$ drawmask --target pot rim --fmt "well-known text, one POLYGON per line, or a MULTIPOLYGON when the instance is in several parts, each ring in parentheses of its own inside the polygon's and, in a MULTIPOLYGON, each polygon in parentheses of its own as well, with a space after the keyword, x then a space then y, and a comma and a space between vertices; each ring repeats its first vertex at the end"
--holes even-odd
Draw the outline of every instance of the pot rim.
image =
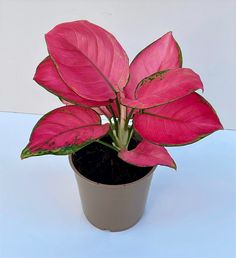
POLYGON ((143 180, 151 175, 152 175, 155 170, 157 166, 153 166, 149 172, 143 177, 135 181, 129 183, 114 185, 105 184, 96 182, 89 179, 82 175, 77 169, 74 165, 72 159, 72 155, 74 154, 70 154, 69 156, 68 154, 69 162, 70 164, 75 173, 79 176, 84 180, 89 183, 93 185, 106 187, 109 188, 117 188, 124 187, 128 186, 133 185, 143 180))

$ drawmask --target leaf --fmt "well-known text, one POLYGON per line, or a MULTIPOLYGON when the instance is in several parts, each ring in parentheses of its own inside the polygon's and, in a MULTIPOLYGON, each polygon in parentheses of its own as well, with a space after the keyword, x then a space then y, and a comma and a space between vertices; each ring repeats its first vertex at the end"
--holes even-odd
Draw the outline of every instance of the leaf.
POLYGON ((64 104, 63 100, 66 100, 65 104, 66 103, 70 102, 84 106, 93 106, 95 107, 109 104, 109 101, 103 101, 103 102, 87 100, 87 99, 81 97, 70 88, 68 86, 62 79, 58 73, 54 64, 50 57, 48 56, 40 63, 36 70, 36 72, 34 76, 34 80, 40 85, 50 92, 54 94, 59 97, 62 101, 64 104))
POLYGON ((193 93, 182 98, 167 104, 153 108, 145 110, 143 114, 136 114, 134 118, 134 127, 143 138, 155 143, 162 145, 183 145, 195 142, 217 130, 223 129, 223 128, 212 106, 202 97, 198 93, 193 93))
POLYGON ((130 74, 129 81, 127 85, 124 89, 126 97, 130 99, 134 99, 135 95, 134 96, 135 89, 140 81, 149 76, 159 71, 178 68, 182 67, 182 56, 181 51, 171 32, 169 32, 148 46, 144 49, 135 57, 130 66, 130 74))
POLYGON ((114 36, 100 27, 87 21, 79 21, 64 23, 58 25, 45 35, 49 53, 56 65, 58 71, 60 75, 70 88, 83 98, 98 101, 107 101, 113 99, 115 99, 116 95, 114 91, 118 91, 124 87, 128 79, 129 73, 128 58, 124 50, 114 36))
POLYGON ((128 98, 122 99, 122 104, 135 108, 143 109, 161 105, 165 104, 183 97, 189 94, 198 89, 203 89, 203 85, 199 76, 190 69, 186 68, 181 68, 157 73, 151 76, 144 79, 136 90, 136 100, 126 99, 128 98))
POLYGON ((26 158, 32 156, 36 156, 48 154, 52 154, 61 155, 70 154, 78 150, 104 135, 109 131, 109 124, 101 125, 100 116, 94 111, 90 109, 71 105, 67 106, 61 107, 54 110, 50 112, 41 118, 35 126, 31 134, 30 138, 29 143, 23 151, 22 150, 21 158, 26 158))
POLYGON ((131 151, 125 150, 120 151, 118 155, 121 159, 128 163, 132 164, 136 166, 145 167, 149 166, 162 165, 171 167, 175 169, 176 169, 176 165, 175 163, 167 151, 164 147, 153 144, 145 140, 144 140, 140 143, 139 143, 137 147, 131 151))

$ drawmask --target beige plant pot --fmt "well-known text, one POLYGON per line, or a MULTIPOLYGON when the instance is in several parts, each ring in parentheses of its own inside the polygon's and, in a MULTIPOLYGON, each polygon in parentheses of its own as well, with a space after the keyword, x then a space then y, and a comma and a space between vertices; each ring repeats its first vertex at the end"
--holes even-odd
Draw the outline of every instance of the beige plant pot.
POLYGON ((156 167, 153 167, 147 175, 140 179, 131 183, 118 185, 109 185, 97 183, 86 178, 80 174, 73 164, 71 154, 69 160, 71 166, 74 170, 79 189, 83 210, 85 215, 90 222, 99 229, 113 231, 121 231, 129 228, 136 224, 139 221, 143 214, 153 173, 156 167))

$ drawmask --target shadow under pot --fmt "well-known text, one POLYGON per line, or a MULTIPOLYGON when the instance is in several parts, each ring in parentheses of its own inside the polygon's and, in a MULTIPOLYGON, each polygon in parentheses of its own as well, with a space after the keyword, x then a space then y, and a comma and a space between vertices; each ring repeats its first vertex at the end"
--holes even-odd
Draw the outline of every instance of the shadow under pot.
POLYGON ((98 143, 92 143, 79 151, 69 156, 69 161, 72 168, 74 170, 79 190, 83 210, 85 215, 90 222, 99 229, 113 231, 121 231, 129 228, 136 224, 143 215, 148 194, 153 173, 156 167, 147 167, 143 168, 134 166, 126 163, 117 157, 117 153, 98 143))

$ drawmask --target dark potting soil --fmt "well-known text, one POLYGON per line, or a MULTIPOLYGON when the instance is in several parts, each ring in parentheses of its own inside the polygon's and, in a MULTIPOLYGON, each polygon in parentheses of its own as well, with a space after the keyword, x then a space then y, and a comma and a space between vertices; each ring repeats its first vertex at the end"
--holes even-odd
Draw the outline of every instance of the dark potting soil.
MULTIPOLYGON (((123 184, 130 183, 139 179, 143 177, 148 174, 152 167, 138 167, 127 163, 123 161, 117 156, 117 152, 99 143, 94 142, 77 152, 72 155, 72 160, 74 165, 81 174, 85 177, 89 179, 98 183, 113 185, 123 184)), ((132 139, 130 143, 130 150, 136 147, 139 141, 132 139)), ((101 139, 106 142, 111 144, 111 139, 107 136, 101 139)))

